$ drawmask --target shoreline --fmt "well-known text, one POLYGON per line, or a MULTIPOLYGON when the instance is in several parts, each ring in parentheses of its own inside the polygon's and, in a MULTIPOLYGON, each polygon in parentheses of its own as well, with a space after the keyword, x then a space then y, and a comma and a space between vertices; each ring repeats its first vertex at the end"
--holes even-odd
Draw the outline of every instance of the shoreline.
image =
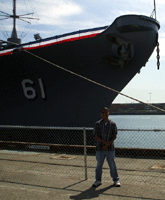
POLYGON ((138 113, 134 112, 128 113, 122 113, 124 112, 116 113, 110 112, 110 115, 165 115, 165 113, 138 113))

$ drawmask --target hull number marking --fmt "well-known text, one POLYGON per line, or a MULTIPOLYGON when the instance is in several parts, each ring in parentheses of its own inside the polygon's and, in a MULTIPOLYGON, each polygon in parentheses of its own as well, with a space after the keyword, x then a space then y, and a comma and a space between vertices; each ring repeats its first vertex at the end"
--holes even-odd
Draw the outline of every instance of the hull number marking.
MULTIPOLYGON (((32 87, 34 84, 35 83, 31 80, 29 79, 23 79, 21 83, 22 85, 24 94, 27 99, 31 99, 31 100, 37 97, 37 93, 35 89, 32 87)), ((42 99, 45 99, 46 97, 44 87, 43 82, 41 78, 38 78, 38 82, 41 94, 42 99)))

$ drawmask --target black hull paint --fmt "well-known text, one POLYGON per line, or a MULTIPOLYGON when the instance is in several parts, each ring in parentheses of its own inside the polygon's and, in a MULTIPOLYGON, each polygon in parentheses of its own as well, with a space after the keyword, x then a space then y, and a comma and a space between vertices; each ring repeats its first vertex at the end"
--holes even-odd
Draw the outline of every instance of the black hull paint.
MULTIPOLYGON (((53 65, 31 55, 24 51, 20 51, 9 55, 0 57, 1 69, 2 72, 0 76, 1 83, 0 90, 1 94, 0 103, 0 125, 7 125, 43 126, 87 127, 93 127, 96 120, 100 119, 99 110, 104 106, 109 107, 118 94, 60 69, 53 65), (28 96, 36 96, 30 100, 25 95, 26 92, 28 96), (29 91, 28 87, 32 88, 29 91), (23 82, 25 87, 23 88, 23 82)), ((52 45, 41 48, 37 48, 30 51, 32 53, 42 58, 67 69, 100 83, 117 90, 121 91, 145 64, 151 55, 155 47, 159 25, 156 21, 150 18, 145 18, 141 16, 131 15, 117 18, 111 26, 107 28, 104 32, 94 37, 52 45), (129 61, 128 65, 122 68, 118 65, 110 64, 104 60, 105 55, 115 57, 113 50, 114 46, 107 38, 107 34, 112 34, 128 42, 133 43, 134 51, 133 59, 129 61)))

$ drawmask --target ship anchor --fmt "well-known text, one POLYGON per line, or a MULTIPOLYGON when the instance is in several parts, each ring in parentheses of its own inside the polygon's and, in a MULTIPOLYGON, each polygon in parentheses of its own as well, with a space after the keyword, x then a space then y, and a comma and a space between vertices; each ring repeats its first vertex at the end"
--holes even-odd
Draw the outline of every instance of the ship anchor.
POLYGON ((104 60, 110 64, 115 65, 120 65, 121 67, 122 68, 128 65, 128 63, 133 57, 133 46, 132 42, 127 42, 120 38, 116 36, 109 34, 107 36, 108 39, 111 43, 111 47, 113 51, 114 56, 110 55, 105 56, 103 59, 104 60))

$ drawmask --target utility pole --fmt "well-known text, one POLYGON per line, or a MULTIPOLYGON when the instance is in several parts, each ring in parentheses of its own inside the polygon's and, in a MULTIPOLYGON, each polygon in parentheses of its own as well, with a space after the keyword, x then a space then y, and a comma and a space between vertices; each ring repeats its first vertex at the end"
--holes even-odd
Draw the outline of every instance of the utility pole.
POLYGON ((149 93, 150 97, 150 104, 151 102, 151 94, 153 93, 149 93))

